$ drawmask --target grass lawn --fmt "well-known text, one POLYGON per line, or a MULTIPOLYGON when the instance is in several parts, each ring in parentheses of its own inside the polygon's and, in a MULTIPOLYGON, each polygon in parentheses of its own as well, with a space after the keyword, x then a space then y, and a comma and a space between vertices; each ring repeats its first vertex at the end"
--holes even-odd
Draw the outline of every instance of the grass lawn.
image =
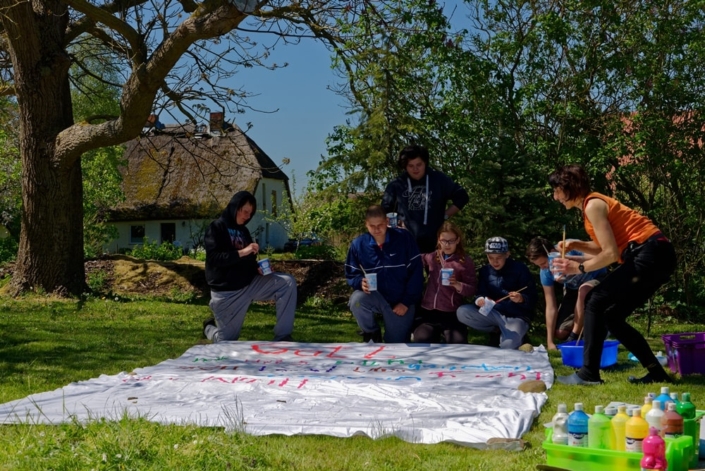
MULTIPOLYGON (((240 434, 226 434, 222 429, 157 425, 144 420, 98 421, 88 424, 70 424, 55 426, 1 426, 0 431, 0 469, 125 469, 144 470, 149 469, 394 470, 425 469, 528 470, 546 461, 542 447, 543 423, 550 421, 558 403, 584 402, 587 411, 616 400, 642 404, 646 392, 659 390, 660 385, 632 386, 626 382, 627 375, 643 375, 641 367, 627 359, 627 353, 620 348, 618 366, 604 372, 605 385, 591 388, 556 385, 548 392, 549 400, 530 431, 523 438, 531 444, 524 452, 481 451, 450 444, 424 445, 407 443, 397 439, 337 438, 322 436, 275 436, 257 437, 240 434)), ((156 364, 168 358, 175 358, 199 341, 202 320, 210 314, 206 304, 183 304, 147 300, 129 301, 95 298, 78 301, 58 301, 43 297, 19 299, 0 298, 0 403, 22 398, 30 394, 56 389, 73 382, 156 364)), ((356 324, 347 311, 321 303, 311 302, 297 312, 295 339, 304 342, 336 342, 359 341, 356 324)), ((274 320, 273 306, 259 305, 252 308, 245 323, 241 340, 271 339, 274 320)), ((689 331, 704 331, 705 325, 682 325, 670 319, 657 319, 659 324, 652 327, 650 340, 654 350, 664 350, 660 334, 689 331)), ((690 391, 698 409, 705 409, 705 380, 700 376, 683 377, 672 389, 678 392, 690 391)), ((557 375, 572 373, 572 369, 562 365, 559 353, 550 354, 557 375)), ((541 325, 531 335, 535 346, 545 341, 541 325)), ((636 327, 646 330, 646 323, 636 318, 636 327)), ((470 340, 484 344, 484 339, 478 336, 470 340)))

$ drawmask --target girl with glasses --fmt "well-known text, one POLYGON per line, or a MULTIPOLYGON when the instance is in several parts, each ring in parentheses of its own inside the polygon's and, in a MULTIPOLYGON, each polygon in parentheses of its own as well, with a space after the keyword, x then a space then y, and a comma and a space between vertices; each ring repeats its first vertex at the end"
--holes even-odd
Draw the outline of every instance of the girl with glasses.
POLYGON ((477 286, 477 281, 474 263, 470 256, 465 253, 461 231, 453 224, 447 221, 441 225, 437 233, 437 250, 422 256, 423 264, 428 275, 428 284, 422 300, 416 327, 413 334, 413 341, 417 343, 436 343, 440 341, 442 335, 446 343, 452 343, 463 344, 467 343, 468 328, 457 320, 456 309, 465 302, 464 298, 474 296, 477 286), (442 269, 453 269, 446 286, 442 283, 442 269))

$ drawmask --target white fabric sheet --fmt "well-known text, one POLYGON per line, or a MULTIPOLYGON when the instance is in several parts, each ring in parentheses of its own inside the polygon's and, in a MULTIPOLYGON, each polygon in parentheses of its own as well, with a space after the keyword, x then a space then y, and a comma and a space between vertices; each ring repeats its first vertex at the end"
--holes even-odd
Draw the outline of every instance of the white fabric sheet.
POLYGON ((180 357, 131 372, 76 382, 51 392, 41 393, 0 405, 0 423, 59 423, 73 420, 84 421, 101 418, 142 417, 161 423, 224 427, 257 435, 276 434, 323 434, 341 437, 363 434, 375 438, 393 435, 410 442, 429 443, 447 441, 478 447, 490 438, 519 438, 528 430, 547 398, 546 394, 525 394, 516 389, 523 381, 541 379, 551 388, 554 376, 546 351, 542 347, 529 353, 473 345, 383 344, 314 344, 283 342, 225 342, 191 347, 180 357))

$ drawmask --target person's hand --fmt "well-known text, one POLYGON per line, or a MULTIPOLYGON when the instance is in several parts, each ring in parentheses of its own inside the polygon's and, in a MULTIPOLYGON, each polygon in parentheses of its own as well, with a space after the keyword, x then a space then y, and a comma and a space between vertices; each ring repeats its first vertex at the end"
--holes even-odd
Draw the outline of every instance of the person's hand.
POLYGON ((555 343, 551 342, 548 342, 547 345, 547 350, 552 351, 557 351, 558 349, 555 343))
POLYGON ((557 258, 553 260, 553 271, 558 272, 564 275, 576 274, 580 273, 579 267, 579 262, 565 258, 557 258))
POLYGON ((369 286, 368 281, 367 279, 363 277, 361 285, 362 291, 366 294, 370 294, 369 286))
POLYGON ((259 251, 259 245, 256 243, 254 242, 252 243, 246 247, 246 250, 249 250, 248 256, 249 254, 250 253, 257 254, 259 251))
POLYGON ((475 302, 476 306, 481 307, 483 307, 485 303, 485 298, 483 297, 478 297, 475 302))
POLYGON ((395 314, 399 316, 402 316, 406 314, 408 310, 408 307, 401 303, 399 303, 392 309, 395 314))
POLYGON ((451 286, 456 289, 457 292, 461 292, 462 286, 461 282, 457 281, 457 280, 454 273, 449 279, 450 286, 451 286))
POLYGON ((513 302, 516 303, 523 303, 524 300, 522 295, 518 292, 514 291, 508 294, 509 299, 513 302))
POLYGON ((264 275, 264 274, 261 268, 261 267, 258 266, 258 271, 259 275, 265 276, 264 275))

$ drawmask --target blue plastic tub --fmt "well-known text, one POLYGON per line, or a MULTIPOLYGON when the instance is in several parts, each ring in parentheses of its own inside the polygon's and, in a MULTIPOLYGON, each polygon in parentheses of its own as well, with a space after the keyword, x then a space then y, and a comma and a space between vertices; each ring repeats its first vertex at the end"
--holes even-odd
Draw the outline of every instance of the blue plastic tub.
MULTIPOLYGON (((577 344, 574 342, 569 342, 557 345, 558 349, 561 351, 563 364, 571 367, 580 368, 583 364, 583 355, 584 343, 581 339, 577 344)), ((617 363, 617 354, 619 343, 617 340, 605 340, 600 365, 601 368, 605 368, 613 365, 617 363)))

